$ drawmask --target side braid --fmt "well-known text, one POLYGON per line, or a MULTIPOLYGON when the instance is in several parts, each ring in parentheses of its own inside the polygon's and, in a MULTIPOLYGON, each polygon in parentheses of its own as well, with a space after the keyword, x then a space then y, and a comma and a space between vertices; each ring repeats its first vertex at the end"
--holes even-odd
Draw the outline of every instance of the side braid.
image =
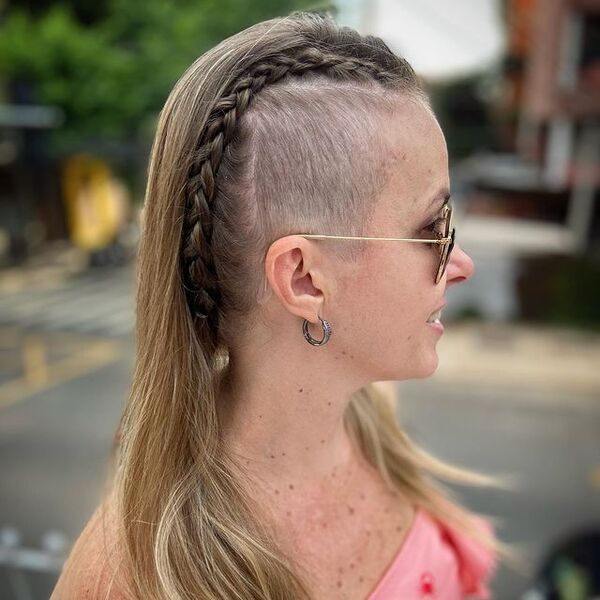
POLYGON ((410 66, 403 61, 396 65, 396 70, 388 70, 369 60, 325 52, 315 48, 305 48, 296 56, 280 54, 245 71, 243 76, 232 83, 221 98, 216 101, 207 120, 207 124, 189 174, 186 196, 186 205, 182 243, 182 267, 184 284, 190 309, 197 318, 207 319, 212 327, 217 323, 217 309, 220 298, 216 272, 211 250, 212 228, 212 205, 216 192, 215 181, 227 144, 232 140, 238 120, 250 104, 255 95, 268 85, 277 82, 287 76, 300 76, 309 71, 326 73, 334 79, 347 80, 374 80, 385 86, 392 86, 403 80, 410 80, 414 75, 410 66))

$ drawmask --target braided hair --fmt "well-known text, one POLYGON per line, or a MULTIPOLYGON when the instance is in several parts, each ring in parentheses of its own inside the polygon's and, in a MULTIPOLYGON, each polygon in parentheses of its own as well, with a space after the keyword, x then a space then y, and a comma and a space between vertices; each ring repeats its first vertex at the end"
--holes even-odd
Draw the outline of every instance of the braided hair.
POLYGON ((310 72, 321 74, 335 81, 375 82, 385 88, 407 90, 417 94, 419 89, 415 73, 405 60, 395 55, 381 39, 371 36, 363 38, 349 28, 338 28, 331 20, 312 14, 294 13, 287 21, 290 26, 296 25, 299 30, 299 41, 282 50, 274 50, 263 56, 245 58, 240 61, 236 74, 215 100, 200 136, 188 177, 181 255, 182 277, 191 313, 197 318, 206 320, 212 329, 216 328, 220 301, 218 278, 211 248, 214 204, 217 193, 219 169, 226 149, 234 137, 238 123, 257 95, 267 87, 294 77, 299 78, 310 72))

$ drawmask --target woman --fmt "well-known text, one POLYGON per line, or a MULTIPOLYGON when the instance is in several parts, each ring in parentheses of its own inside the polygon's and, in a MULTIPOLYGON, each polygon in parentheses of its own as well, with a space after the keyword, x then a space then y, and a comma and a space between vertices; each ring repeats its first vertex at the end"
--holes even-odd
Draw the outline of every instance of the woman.
POLYGON ((492 485, 492 479, 444 464, 413 445, 396 423, 393 402, 373 382, 427 377, 435 372, 446 288, 471 277, 474 263, 454 241, 449 200, 448 158, 444 138, 412 68, 376 37, 363 37, 323 16, 297 12, 289 17, 260 23, 228 39, 199 58, 176 84, 161 114, 151 158, 140 249, 137 306, 137 361, 130 398, 122 419, 114 485, 75 546, 55 590, 54 598, 233 599, 389 599, 486 597, 496 558, 507 553, 486 521, 467 512, 430 475, 461 483, 492 485))

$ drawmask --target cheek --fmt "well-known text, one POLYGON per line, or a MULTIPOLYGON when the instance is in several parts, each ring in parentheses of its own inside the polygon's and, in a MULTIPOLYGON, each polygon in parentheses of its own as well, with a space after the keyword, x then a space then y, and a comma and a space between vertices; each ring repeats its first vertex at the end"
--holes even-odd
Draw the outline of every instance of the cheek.
POLYGON ((339 300, 344 309, 340 311, 333 309, 346 324, 351 323, 354 330, 364 339, 371 337, 379 344, 391 344, 396 345, 414 337, 419 327, 423 326, 428 315, 422 316, 432 302, 431 294, 432 282, 425 281, 425 260, 418 261, 407 251, 401 259, 388 253, 385 257, 372 257, 350 273, 344 273, 339 280, 339 300))
POLYGON ((424 279, 424 264, 412 264, 407 262, 401 266, 384 274, 381 278, 377 303, 383 313, 388 312, 401 317, 403 322, 407 323, 420 320, 421 311, 431 302, 427 297, 430 286, 424 279))
POLYGON ((380 343, 387 347, 398 349, 398 345, 402 346, 416 339, 423 324, 422 314, 428 304, 421 287, 415 284, 414 277, 409 276, 405 277, 391 276, 385 279, 371 300, 371 304, 376 322, 372 328, 373 334, 378 336, 380 343))

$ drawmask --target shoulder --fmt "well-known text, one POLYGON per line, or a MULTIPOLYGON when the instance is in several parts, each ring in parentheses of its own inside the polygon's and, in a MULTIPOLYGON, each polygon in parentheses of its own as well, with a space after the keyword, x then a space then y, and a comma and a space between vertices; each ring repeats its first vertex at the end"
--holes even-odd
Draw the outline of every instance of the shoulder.
POLYGON ((119 545, 117 536, 118 526, 112 506, 108 500, 98 506, 74 544, 62 570, 50 600, 130 600, 131 596, 126 594, 121 571, 119 567, 120 561, 117 549, 119 545))

